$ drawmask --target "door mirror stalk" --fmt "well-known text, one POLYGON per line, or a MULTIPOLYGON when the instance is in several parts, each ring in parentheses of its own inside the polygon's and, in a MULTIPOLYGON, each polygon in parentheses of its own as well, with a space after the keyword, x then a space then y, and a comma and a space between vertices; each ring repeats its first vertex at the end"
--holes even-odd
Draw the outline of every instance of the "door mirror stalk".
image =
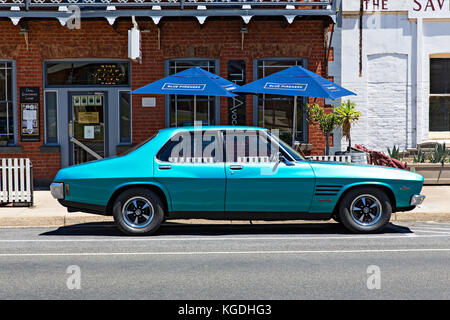
POLYGON ((287 160, 285 156, 283 154, 279 153, 278 156, 278 162, 282 162, 287 166, 294 166, 295 164, 294 162, 287 160))

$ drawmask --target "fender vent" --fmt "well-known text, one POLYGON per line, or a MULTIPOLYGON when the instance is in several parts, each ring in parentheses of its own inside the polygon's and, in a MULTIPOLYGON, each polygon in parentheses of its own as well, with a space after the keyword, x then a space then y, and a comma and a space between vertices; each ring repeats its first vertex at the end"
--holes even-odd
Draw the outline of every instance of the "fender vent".
POLYGON ((342 187, 341 185, 318 185, 316 186, 315 195, 318 196, 322 196, 326 195, 333 196, 337 195, 342 187))

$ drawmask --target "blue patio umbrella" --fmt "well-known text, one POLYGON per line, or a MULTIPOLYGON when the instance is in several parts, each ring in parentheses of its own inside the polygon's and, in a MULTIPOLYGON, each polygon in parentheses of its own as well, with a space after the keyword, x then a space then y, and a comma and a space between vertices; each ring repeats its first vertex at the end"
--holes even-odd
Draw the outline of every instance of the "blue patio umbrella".
POLYGON ((132 91, 131 94, 163 94, 186 95, 194 95, 194 123, 196 119, 196 96, 212 96, 235 97, 238 95, 230 92, 239 88, 239 86, 232 82, 198 67, 194 67, 169 76, 132 91))
POLYGON ((293 143, 295 138, 295 133, 297 129, 296 119, 297 117, 297 96, 314 97, 319 98, 336 99, 345 96, 356 94, 306 69, 299 66, 293 66, 288 68, 235 89, 233 92, 240 93, 268 94, 294 96, 294 108, 293 131, 293 143))

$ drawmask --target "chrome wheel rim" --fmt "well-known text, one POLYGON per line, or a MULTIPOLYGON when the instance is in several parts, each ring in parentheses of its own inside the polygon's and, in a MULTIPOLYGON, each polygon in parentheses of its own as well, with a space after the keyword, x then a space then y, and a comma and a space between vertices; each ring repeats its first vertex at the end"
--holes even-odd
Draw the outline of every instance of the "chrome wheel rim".
POLYGON ((126 202, 123 207, 122 211, 122 215, 124 220, 127 225, 133 228, 144 228, 149 225, 152 221, 154 216, 154 210, 152 205, 150 201, 145 198, 141 197, 133 197, 126 202))
POLYGON ((363 194, 354 199, 350 207, 351 212, 351 216, 354 222, 362 226, 371 226, 377 223, 381 217, 382 213, 382 207, 380 202, 377 198, 373 196, 368 194, 363 194))

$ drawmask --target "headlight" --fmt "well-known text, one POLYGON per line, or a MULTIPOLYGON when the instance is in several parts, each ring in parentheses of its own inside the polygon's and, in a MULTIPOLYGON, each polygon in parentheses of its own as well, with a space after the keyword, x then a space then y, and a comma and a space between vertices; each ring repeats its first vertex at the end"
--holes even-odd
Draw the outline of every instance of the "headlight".
POLYGON ((50 186, 50 190, 52 195, 55 199, 64 199, 64 184, 62 183, 52 183, 50 186))

